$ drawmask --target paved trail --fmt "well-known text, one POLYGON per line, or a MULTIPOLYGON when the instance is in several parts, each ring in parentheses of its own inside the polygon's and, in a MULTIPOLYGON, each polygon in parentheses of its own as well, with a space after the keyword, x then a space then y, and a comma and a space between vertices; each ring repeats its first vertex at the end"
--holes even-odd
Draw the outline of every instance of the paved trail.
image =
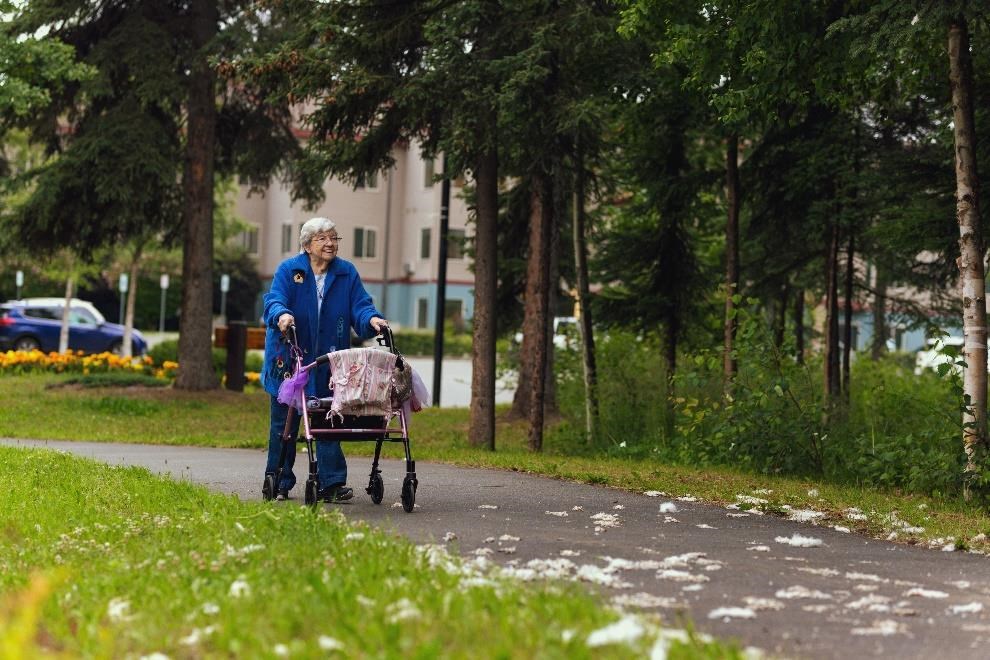
MULTIPOLYGON (((408 536, 418 542, 440 542, 449 531, 457 536, 447 547, 469 557, 481 552, 497 562, 525 569, 531 560, 567 559, 562 569, 600 584, 602 596, 630 606, 637 603, 675 624, 683 612, 703 631, 787 656, 801 658, 928 657, 987 658, 990 654, 990 558, 965 553, 936 551, 868 539, 858 535, 702 504, 566 482, 506 471, 472 469, 426 463, 417 464, 420 483, 415 512, 406 515, 397 504, 403 470, 401 461, 384 462, 385 503, 376 507, 362 491, 371 459, 353 456, 349 462, 356 499, 339 507, 349 516, 408 536), (785 544, 781 540, 801 541, 796 535, 820 541, 815 547, 785 544)), ((265 456, 260 450, 229 450, 139 445, 0 440, 3 445, 46 446, 113 463, 139 465, 249 500, 260 499, 260 476, 265 456)))

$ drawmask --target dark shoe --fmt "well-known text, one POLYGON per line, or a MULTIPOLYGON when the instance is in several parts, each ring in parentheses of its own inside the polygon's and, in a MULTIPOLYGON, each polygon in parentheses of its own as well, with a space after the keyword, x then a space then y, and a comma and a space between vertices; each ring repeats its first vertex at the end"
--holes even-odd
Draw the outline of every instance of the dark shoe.
POLYGON ((275 499, 278 501, 288 500, 289 498, 288 494, 289 490, 285 488, 279 490, 277 495, 275 499))
POLYGON ((331 503, 347 501, 353 498, 353 489, 342 484, 336 484, 319 489, 318 499, 322 501, 331 503))

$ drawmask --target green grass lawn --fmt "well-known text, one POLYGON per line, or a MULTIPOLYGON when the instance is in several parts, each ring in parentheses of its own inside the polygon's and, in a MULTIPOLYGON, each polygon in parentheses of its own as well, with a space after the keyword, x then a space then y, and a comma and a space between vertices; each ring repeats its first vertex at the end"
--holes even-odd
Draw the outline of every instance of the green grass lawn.
POLYGON ((669 658, 738 658, 738 651, 719 643, 670 641, 651 618, 635 617, 643 632, 632 641, 594 645, 594 640, 624 615, 603 607, 576 584, 524 583, 500 579, 493 573, 362 526, 351 525, 336 511, 260 502, 247 502, 155 476, 143 469, 113 467, 51 451, 0 447, 0 478, 6 484, 30 484, 29 488, 8 488, 0 502, 0 657, 171 657, 372 657, 535 658, 643 657, 658 643, 671 643, 669 658))
MULTIPOLYGON (((639 492, 655 490, 675 496, 692 495, 706 501, 725 504, 736 502, 736 496, 757 494, 767 502, 756 506, 772 514, 787 515, 787 507, 821 510, 826 516, 822 521, 883 538, 893 533, 900 542, 990 550, 985 536, 990 532, 990 517, 979 506, 952 499, 938 499, 907 493, 803 479, 766 476, 727 469, 700 469, 598 455, 563 444, 550 432, 542 454, 527 451, 525 423, 499 421, 496 453, 477 449, 467 445, 468 411, 464 409, 428 409, 413 416, 410 433, 414 458, 472 466, 519 470, 575 481, 613 486, 639 492)), ((267 395, 259 390, 241 394, 223 391, 191 393, 169 389, 48 387, 65 381, 65 376, 37 375, 0 378, 0 436, 12 437, 159 443, 225 447, 263 447, 267 436, 267 395)), ((350 443, 345 447, 348 455, 369 454, 373 443, 350 443)), ((398 446, 387 446, 385 455, 398 456, 398 446)))

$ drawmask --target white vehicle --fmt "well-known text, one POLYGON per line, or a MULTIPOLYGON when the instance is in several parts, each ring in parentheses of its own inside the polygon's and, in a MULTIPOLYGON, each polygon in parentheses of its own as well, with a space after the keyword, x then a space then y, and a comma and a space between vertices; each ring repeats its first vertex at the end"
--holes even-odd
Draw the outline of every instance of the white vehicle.
MULTIPOLYGON (((23 303, 28 306, 56 307, 61 309, 64 304, 64 298, 60 297, 42 297, 38 298, 30 298, 13 301, 23 303)), ((87 310, 97 325, 101 325, 107 322, 105 318, 102 314, 92 303, 75 298, 71 298, 71 309, 81 308, 87 310)))
MULTIPOLYGON (((577 317, 555 317, 553 320, 553 342, 555 347, 559 349, 563 349, 577 346, 580 331, 577 317)), ((523 338, 523 334, 520 330, 514 336, 515 343, 521 345, 523 338)))
MULTIPOLYGON (((962 359, 963 337, 953 336, 946 336, 927 340, 928 349, 917 351, 916 355, 914 373, 920 376, 927 368, 936 372, 940 364, 951 364, 950 372, 957 374, 961 373, 961 369, 956 363, 962 359), (953 347, 957 349, 955 358, 945 353, 945 347, 953 347)), ((988 354, 988 371, 990 371, 990 354, 988 354)))

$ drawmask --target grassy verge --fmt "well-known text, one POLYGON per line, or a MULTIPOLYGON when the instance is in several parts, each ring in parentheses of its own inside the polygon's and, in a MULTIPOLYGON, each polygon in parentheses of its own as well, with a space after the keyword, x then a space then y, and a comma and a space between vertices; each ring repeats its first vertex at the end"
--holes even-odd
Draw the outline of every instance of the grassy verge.
MULTIPOLYGON (((789 515, 791 509, 813 509, 824 514, 815 523, 836 525, 867 534, 913 544, 989 551, 990 516, 978 506, 955 499, 940 499, 863 485, 845 485, 805 479, 766 476, 727 469, 696 469, 644 459, 635 460, 584 454, 550 432, 542 455, 527 451, 525 425, 499 422, 497 452, 480 451, 467 445, 468 412, 464 409, 428 409, 414 416, 410 426, 415 458, 472 466, 519 470, 570 480, 614 486, 634 491, 661 491, 673 496, 691 495, 706 501, 725 504, 739 503, 737 495, 754 496, 766 501, 748 504, 771 514, 789 515)), ((263 392, 240 394, 221 391, 196 394, 166 389, 144 390, 136 388, 83 389, 72 387, 45 387, 65 378, 47 375, 0 378, 0 397, 6 404, 0 414, 0 436, 177 444, 225 447, 261 447, 266 443, 267 397, 263 392)), ((351 443, 345 448, 349 455, 366 455, 374 448, 371 443, 351 443)), ((396 456, 395 448, 385 454, 396 456)))
POLYGON ((596 646, 592 641, 620 617, 573 584, 520 584, 479 572, 477 566, 460 564, 435 549, 430 552, 384 534, 347 523, 339 513, 288 505, 249 503, 151 475, 143 469, 112 467, 54 452, 0 447, 0 479, 33 486, 7 491, 0 512, 0 656, 134 657, 158 653, 173 657, 326 657, 336 651, 347 657, 628 657, 648 653, 655 643, 672 644, 669 658, 718 658, 739 656, 734 649, 717 643, 670 641, 651 620, 632 618, 644 631, 633 640, 596 646))

